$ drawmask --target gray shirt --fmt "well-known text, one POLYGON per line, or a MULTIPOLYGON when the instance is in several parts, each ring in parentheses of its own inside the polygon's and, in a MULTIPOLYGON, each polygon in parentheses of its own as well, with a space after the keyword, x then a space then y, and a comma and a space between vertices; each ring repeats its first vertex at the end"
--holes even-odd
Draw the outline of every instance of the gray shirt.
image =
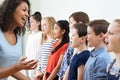
POLYGON ((84 80, 107 80, 107 75, 106 68, 108 64, 109 63, 111 58, 110 57, 109 53, 106 52, 104 48, 105 47, 102 47, 98 49, 91 52, 90 56, 85 66, 84 75, 84 80))

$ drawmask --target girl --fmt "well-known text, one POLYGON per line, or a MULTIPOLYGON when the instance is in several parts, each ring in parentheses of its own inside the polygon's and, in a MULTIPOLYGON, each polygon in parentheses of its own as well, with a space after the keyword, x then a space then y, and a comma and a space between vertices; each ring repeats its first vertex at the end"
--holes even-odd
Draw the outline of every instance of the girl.
MULTIPOLYGON (((30 28, 31 34, 29 35, 28 36, 26 47, 26 54, 24 55, 26 55, 28 60, 34 59, 38 59, 38 54, 42 39, 41 24, 41 18, 42 20, 41 13, 39 12, 35 12, 32 16, 31 14, 30 21, 30 28)), ((34 70, 29 70, 28 72, 27 70, 27 75, 33 80, 33 78, 34 70)))
POLYGON ((52 17, 44 17, 41 22, 42 28, 42 32, 44 36, 42 42, 43 40, 41 47, 40 45, 39 56, 39 61, 38 68, 36 72, 34 78, 35 76, 35 80, 42 80, 42 78, 44 74, 45 70, 48 60, 48 58, 50 54, 53 44, 55 41, 55 39, 53 37, 53 30, 55 22, 55 19, 52 17))
POLYGON ((115 20, 109 25, 106 35, 105 35, 106 49, 108 52, 114 52, 115 54, 115 59, 113 59, 110 63, 107 68, 108 76, 108 80, 120 80, 120 19, 117 19, 115 20))

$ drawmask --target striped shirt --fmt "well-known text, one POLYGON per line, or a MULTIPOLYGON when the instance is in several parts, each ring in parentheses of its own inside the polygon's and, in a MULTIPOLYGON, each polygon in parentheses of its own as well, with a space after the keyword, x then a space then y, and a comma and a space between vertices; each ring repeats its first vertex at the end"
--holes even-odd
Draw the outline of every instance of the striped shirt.
POLYGON ((39 57, 39 61, 38 68, 43 74, 45 71, 45 70, 48 60, 50 53, 52 49, 52 47, 56 40, 54 40, 47 42, 47 41, 42 44, 40 48, 39 57))

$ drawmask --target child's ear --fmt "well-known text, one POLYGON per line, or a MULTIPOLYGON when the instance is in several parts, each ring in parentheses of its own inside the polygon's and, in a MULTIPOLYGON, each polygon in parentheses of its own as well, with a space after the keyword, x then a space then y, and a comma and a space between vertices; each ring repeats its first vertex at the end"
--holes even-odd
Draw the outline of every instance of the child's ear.
POLYGON ((81 37, 81 40, 82 42, 86 41, 86 36, 82 36, 84 37, 81 37))
POLYGON ((65 28, 63 31, 62 29, 62 34, 66 33, 65 32, 65 28))
POLYGON ((39 25, 42 23, 38 22, 36 23, 39 25))
POLYGON ((104 35, 104 33, 100 33, 99 36, 99 40, 103 40, 104 38, 105 33, 104 35))

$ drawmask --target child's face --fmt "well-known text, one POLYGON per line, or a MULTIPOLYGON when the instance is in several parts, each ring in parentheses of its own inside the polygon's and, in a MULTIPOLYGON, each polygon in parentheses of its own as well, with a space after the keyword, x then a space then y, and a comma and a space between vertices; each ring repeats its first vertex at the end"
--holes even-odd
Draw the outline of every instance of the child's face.
POLYGON ((88 45, 89 47, 93 47, 98 48, 99 42, 99 35, 95 35, 95 33, 92 28, 88 26, 87 31, 87 37, 88 45))
POLYGON ((47 19, 42 19, 41 22, 41 28, 43 33, 45 34, 49 34, 51 29, 50 28, 49 24, 47 19))
POLYGON ((73 26, 76 22, 77 23, 74 19, 73 17, 70 17, 69 21, 70 33, 69 32, 70 39, 71 39, 73 26))
POLYGON ((74 24, 77 23, 74 19, 73 17, 70 17, 69 21, 69 25, 70 29, 72 29, 74 24))
POLYGON ((62 39, 64 32, 65 31, 61 30, 62 29, 58 26, 60 25, 55 24, 54 27, 54 32, 53 30, 54 36, 54 38, 61 39, 62 39))
POLYGON ((40 22, 36 21, 31 15, 30 20, 30 29, 31 31, 35 31, 39 29, 38 28, 40 24, 40 22))
POLYGON ((74 48, 78 48, 79 47, 81 43, 81 39, 78 35, 77 30, 74 28, 73 27, 72 34, 72 47, 74 48))
POLYGON ((120 53, 120 24, 117 23, 117 22, 113 22, 109 25, 107 33, 105 35, 106 49, 109 53, 110 52, 112 51, 116 53, 120 53))

